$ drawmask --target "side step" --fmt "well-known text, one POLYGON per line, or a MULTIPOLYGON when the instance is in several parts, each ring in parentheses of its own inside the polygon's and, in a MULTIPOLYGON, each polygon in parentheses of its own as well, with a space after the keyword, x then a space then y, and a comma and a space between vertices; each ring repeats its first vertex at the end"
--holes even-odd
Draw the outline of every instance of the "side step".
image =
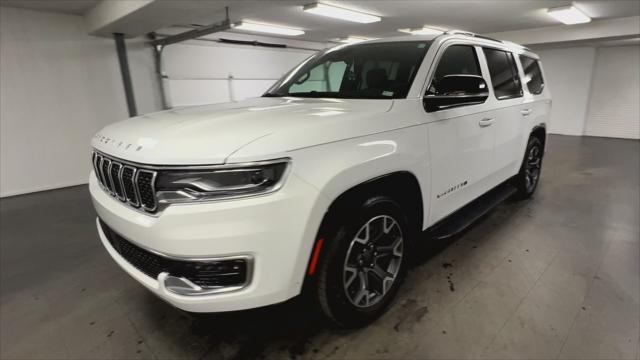
POLYGON ((432 239, 442 240, 450 238, 462 232, 480 218, 496 206, 504 201, 515 193, 517 189, 511 185, 504 183, 486 193, 442 220, 430 228, 427 232, 432 239))

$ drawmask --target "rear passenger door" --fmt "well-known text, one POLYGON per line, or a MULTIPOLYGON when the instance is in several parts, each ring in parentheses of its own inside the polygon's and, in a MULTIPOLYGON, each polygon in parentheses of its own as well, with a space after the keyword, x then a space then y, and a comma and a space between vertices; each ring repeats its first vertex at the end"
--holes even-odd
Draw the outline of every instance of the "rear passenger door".
POLYGON ((487 69, 490 76, 490 83, 493 89, 493 98, 488 100, 494 109, 494 116, 493 127, 495 135, 495 140, 492 169, 492 182, 495 186, 518 172, 523 156, 521 147, 523 135, 528 129, 527 118, 533 110, 525 104, 523 89, 515 56, 511 51, 495 48, 483 47, 483 52, 487 69))
MULTIPOLYGON (((522 70, 521 75, 525 92, 523 104, 524 104, 523 110, 529 111, 529 115, 523 118, 527 124, 529 130, 541 124, 548 125, 551 107, 551 102, 549 90, 545 83, 541 61, 525 53, 518 56, 519 57, 522 70)), ((525 133, 523 139, 521 146, 521 151, 524 152, 528 139, 529 134, 525 133)))

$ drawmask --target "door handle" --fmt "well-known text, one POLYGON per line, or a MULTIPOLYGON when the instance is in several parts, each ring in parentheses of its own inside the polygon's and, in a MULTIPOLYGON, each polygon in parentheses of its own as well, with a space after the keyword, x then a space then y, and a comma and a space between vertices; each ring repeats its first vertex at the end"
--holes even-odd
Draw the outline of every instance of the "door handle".
POLYGON ((530 109, 525 109, 521 111, 522 116, 529 116, 532 112, 534 110, 530 109))
POLYGON ((492 125, 494 121, 494 118, 484 118, 479 121, 479 126, 482 127, 486 127, 492 125))

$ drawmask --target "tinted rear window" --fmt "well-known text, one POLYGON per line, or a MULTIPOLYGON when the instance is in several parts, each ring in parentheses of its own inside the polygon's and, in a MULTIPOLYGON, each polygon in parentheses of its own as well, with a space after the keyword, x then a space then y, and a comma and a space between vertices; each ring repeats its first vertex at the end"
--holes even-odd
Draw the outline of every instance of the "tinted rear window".
POLYGON ((523 93, 518 74, 516 63, 512 53, 495 49, 485 48, 483 49, 487 61, 494 91, 496 97, 500 100, 523 96, 523 93))
POLYGON ((539 62, 535 59, 522 55, 519 57, 521 62, 525 76, 524 81, 527 86, 530 93, 535 94, 540 94, 543 90, 544 85, 544 81, 540 67, 539 62))

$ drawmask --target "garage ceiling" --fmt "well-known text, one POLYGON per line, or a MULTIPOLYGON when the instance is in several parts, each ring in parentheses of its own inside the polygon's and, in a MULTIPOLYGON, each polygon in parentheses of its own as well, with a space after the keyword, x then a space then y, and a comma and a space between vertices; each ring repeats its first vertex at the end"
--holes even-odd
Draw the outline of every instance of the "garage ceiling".
POLYGON ((21 8, 43 11, 48 11, 76 15, 82 15, 98 3, 101 1, 99 0, 0 0, 0 5, 21 8))
MULTIPOLYGON (((249 20, 295 27, 305 30, 307 34, 294 38, 298 40, 325 41, 349 35, 384 37, 399 35, 398 28, 415 27, 430 25, 467 30, 479 33, 490 33, 550 26, 560 24, 545 13, 546 8, 571 4, 571 0, 510 1, 499 0, 487 1, 322 1, 383 16, 382 22, 367 24, 352 23, 302 12, 302 6, 315 1, 309 0, 266 1, 203 1, 197 0, 165 1, 155 0, 93 32, 97 35, 110 36, 114 32, 121 32, 133 37, 179 25, 205 25, 224 19, 224 6, 229 6, 232 21, 249 20)), ((640 1, 606 0, 602 1, 576 1, 572 2, 595 20, 640 15, 640 1)), ((3 5, 46 9, 72 13, 87 12, 97 1, 72 0, 68 1, 1 0, 3 5)))
MULTIPOLYGON (((560 24, 545 13, 545 8, 570 4, 570 1, 430 1, 341 1, 340 5, 383 16, 381 23, 360 24, 314 15, 302 11, 302 6, 314 1, 304 0, 299 1, 217 1, 213 2, 191 1, 157 1, 140 10, 140 14, 122 24, 124 30, 134 29, 138 32, 144 27, 139 23, 146 19, 150 22, 148 28, 163 28, 168 25, 191 24, 206 25, 222 19, 224 15, 224 7, 229 6, 232 21, 245 20, 252 20, 295 27, 305 30, 307 34, 295 38, 301 40, 324 41, 349 35, 362 35, 372 37, 384 37, 401 35, 396 29, 410 27, 420 27, 426 24, 467 30, 479 33, 487 33, 548 26, 560 24), (151 16, 142 17, 142 12, 148 12, 151 16)), ((640 1, 582 1, 575 4, 595 19, 629 16, 640 13, 640 1)))

